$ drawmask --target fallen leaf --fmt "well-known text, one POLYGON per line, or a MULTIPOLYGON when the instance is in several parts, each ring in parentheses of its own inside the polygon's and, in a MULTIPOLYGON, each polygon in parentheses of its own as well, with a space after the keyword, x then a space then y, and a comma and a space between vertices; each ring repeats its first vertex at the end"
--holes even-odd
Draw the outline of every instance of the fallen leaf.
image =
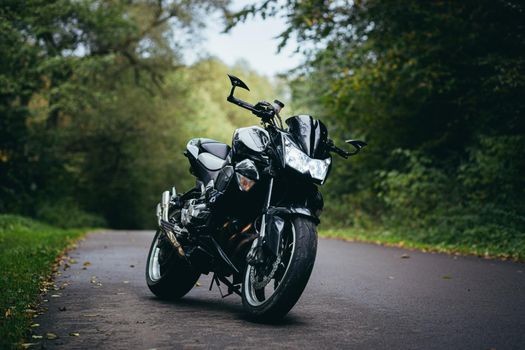
POLYGON ((32 328, 35 328, 40 326, 40 324, 36 323, 32 324, 31 325, 30 327, 32 328))
POLYGON ((80 333, 76 332, 70 332, 69 335, 72 336, 76 337, 80 336, 80 333))
POLYGON ((130 282, 126 280, 122 282, 125 284, 128 284, 130 282))
POLYGON ((389 279, 393 280, 395 278, 392 276, 388 276, 389 279))
POLYGON ((5 312, 5 318, 7 318, 11 316, 12 315, 12 311, 9 307, 5 312))
POLYGON ((58 298, 62 296, 59 294, 54 294, 50 296, 53 298, 58 298))
POLYGON ((46 338, 49 340, 54 340, 58 338, 59 338, 57 334, 50 332, 48 333, 46 333, 46 338))
POLYGON ((77 262, 77 260, 70 258, 69 261, 70 264, 76 264, 77 262))
POLYGON ((401 254, 401 259, 408 259, 411 257, 407 254, 403 254, 402 256, 401 254))
POLYGON ((442 276, 442 279, 446 279, 447 280, 452 279, 452 277, 447 275, 442 276))
POLYGON ((41 345, 38 343, 22 343, 21 346, 23 349, 27 349, 33 346, 41 345))
POLYGON ((83 266, 87 266, 85 267, 90 266, 92 265, 91 262, 87 261, 83 263, 83 266))
POLYGON ((44 337, 40 335, 32 335, 32 338, 35 339, 41 339, 44 337))
POLYGON ((196 282, 195 286, 198 287, 200 287, 202 285, 198 282, 196 282))

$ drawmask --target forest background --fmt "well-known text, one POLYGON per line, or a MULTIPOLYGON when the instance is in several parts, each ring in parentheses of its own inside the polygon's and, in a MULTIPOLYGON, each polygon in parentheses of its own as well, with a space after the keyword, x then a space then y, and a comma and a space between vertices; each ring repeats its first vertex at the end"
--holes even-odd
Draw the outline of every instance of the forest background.
POLYGON ((162 190, 174 185, 182 191, 193 184, 183 152, 186 142, 193 137, 210 137, 229 143, 235 128, 258 123, 255 118, 225 101, 229 86, 226 73, 234 73, 248 83, 252 92, 241 96, 251 101, 281 99, 287 104, 286 115, 297 113, 310 114, 323 121, 338 144, 351 137, 368 141, 367 151, 349 160, 335 159, 331 177, 323 188, 326 206, 321 227, 326 234, 383 241, 410 242, 438 247, 457 247, 484 254, 525 258, 525 11, 522 1, 373 1, 315 0, 259 1, 233 12, 228 0, 125 1, 121 0, 4 0, 0 8, 0 212, 28 216, 60 227, 154 228, 154 207, 162 190), (282 45, 294 40, 304 63, 279 77, 265 77, 243 62, 231 67, 210 56, 188 66, 182 60, 184 50, 195 43, 210 13, 221 13, 225 30, 240 22, 282 16, 289 28, 280 35, 282 45))

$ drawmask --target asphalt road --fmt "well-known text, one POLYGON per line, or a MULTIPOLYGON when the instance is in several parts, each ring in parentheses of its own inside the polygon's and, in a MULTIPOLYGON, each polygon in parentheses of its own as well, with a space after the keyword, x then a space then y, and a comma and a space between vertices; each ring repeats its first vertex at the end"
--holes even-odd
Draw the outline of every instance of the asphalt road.
POLYGON ((46 349, 109 349, 278 348, 324 349, 328 348, 385 349, 525 349, 525 265, 481 259, 415 252, 366 244, 344 242, 336 240, 320 240, 316 264, 310 282, 298 304, 279 325, 254 324, 244 317, 240 298, 233 296, 222 299, 217 290, 208 291, 210 278, 204 275, 197 286, 181 302, 171 303, 155 299, 145 284, 144 273, 146 256, 153 232, 112 231, 89 235, 70 256, 69 266, 56 280, 58 289, 49 293, 44 304, 48 311, 34 320, 41 325, 32 329, 35 335, 43 335, 45 339, 33 340, 46 349), (58 339, 48 340, 44 335, 49 332, 56 334, 58 339))

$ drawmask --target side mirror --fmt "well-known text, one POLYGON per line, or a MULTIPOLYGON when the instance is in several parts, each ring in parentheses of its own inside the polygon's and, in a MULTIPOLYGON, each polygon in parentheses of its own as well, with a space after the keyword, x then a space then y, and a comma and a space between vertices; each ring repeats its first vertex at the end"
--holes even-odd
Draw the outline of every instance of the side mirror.
POLYGON ((233 95, 233 90, 237 87, 239 87, 247 90, 250 91, 248 87, 242 80, 235 76, 228 74, 228 76, 230 79, 232 87, 232 93, 233 95))
POLYGON ((345 142, 353 146, 356 149, 352 152, 349 152, 349 155, 354 155, 360 152, 362 148, 363 148, 368 145, 367 144, 366 142, 358 140, 346 140, 345 142))

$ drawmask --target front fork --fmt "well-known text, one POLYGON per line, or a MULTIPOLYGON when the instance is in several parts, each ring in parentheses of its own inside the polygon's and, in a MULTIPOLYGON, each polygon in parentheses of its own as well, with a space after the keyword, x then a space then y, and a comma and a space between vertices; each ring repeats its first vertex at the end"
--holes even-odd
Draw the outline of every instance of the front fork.
POLYGON ((267 193, 264 204, 261 225, 258 238, 254 240, 248 253, 246 259, 249 264, 253 265, 264 262, 263 249, 263 243, 266 233, 266 226, 267 212, 270 205, 272 195, 274 179, 273 176, 270 180, 267 193))

